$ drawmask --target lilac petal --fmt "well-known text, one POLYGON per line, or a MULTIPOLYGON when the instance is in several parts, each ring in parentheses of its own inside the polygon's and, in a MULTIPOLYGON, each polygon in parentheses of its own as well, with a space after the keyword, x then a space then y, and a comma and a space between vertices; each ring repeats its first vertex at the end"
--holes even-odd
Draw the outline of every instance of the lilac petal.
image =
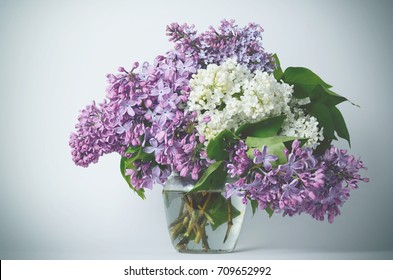
POLYGON ((132 107, 128 107, 126 111, 128 115, 132 117, 135 116, 135 112, 132 107))
POLYGON ((158 180, 161 173, 161 171, 159 167, 157 166, 155 166, 152 170, 152 177, 154 181, 158 180))
POLYGON ((166 114, 167 118, 170 120, 172 120, 174 117, 176 115, 172 112, 168 111, 166 114))
POLYGON ((159 127, 163 127, 165 125, 166 121, 166 119, 164 118, 158 117, 157 120, 157 122, 156 122, 159 127))
POLYGON ((121 127, 117 127, 115 130, 115 131, 117 134, 121 134, 125 132, 125 131, 124 127, 120 126, 121 127))
POLYGON ((152 189, 153 187, 153 180, 150 178, 144 178, 144 182, 143 182, 141 187, 143 188, 152 189))
POLYGON ((315 200, 316 198, 316 194, 315 196, 314 192, 310 191, 308 194, 311 199, 315 200))
POLYGON ((277 184, 278 181, 277 180, 274 176, 270 175, 269 174, 268 172, 266 179, 267 178, 268 179, 270 183, 275 184, 277 184))
POLYGON ((292 165, 292 169, 297 170, 295 171, 300 171, 304 169, 305 165, 302 161, 296 161, 298 162, 294 162, 292 165))
POLYGON ((301 143, 300 142, 300 141, 296 139, 297 140, 293 141, 292 146, 292 150, 295 150, 299 148, 301 143))
POLYGON ((126 122, 123 126, 126 131, 130 130, 132 126, 132 121, 127 121, 129 122, 126 122))
POLYGON ((161 143, 164 139, 166 135, 166 132, 164 131, 159 131, 156 135, 155 137, 158 141, 159 142, 161 143))
POLYGON ((180 172, 180 176, 185 177, 186 177, 189 172, 189 168, 188 170, 187 166, 186 166, 182 168, 180 172))
POLYGON ((148 153, 149 154, 150 154, 156 151, 157 148, 149 146, 150 147, 145 147, 144 150, 144 152, 148 153))
MULTIPOLYGON (((165 124, 167 120, 168 119, 166 115, 161 115, 158 119, 158 123, 163 124, 165 124)), ((161 127, 163 126, 162 124, 161 127)))
POLYGON ((290 155, 289 153, 288 161, 289 166, 290 165, 295 161, 296 157, 292 152, 290 155))
POLYGON ((253 161, 255 164, 259 164, 263 162, 263 158, 260 156, 256 156, 253 161))
POLYGON ((287 186, 291 188, 292 188, 296 187, 299 181, 297 180, 299 179, 296 179, 292 180, 292 182, 287 186))
POLYGON ((158 147, 158 143, 156 139, 155 138, 151 138, 149 141, 150 145, 153 147, 157 148, 158 147))
POLYGON ((135 170, 133 169, 126 169, 125 174, 125 175, 129 176, 133 176, 135 174, 135 170))
POLYGON ((262 157, 266 157, 266 156, 268 152, 268 148, 265 144, 262 148, 262 157))
POLYGON ((270 161, 268 162, 273 161, 277 161, 278 160, 278 156, 272 155, 268 155, 266 158, 266 160, 270 161))
POLYGON ((253 150, 253 154, 256 158, 258 156, 262 157, 262 155, 261 151, 257 150, 259 149, 255 149, 253 150))
POLYGON ((265 159, 263 162, 263 164, 266 170, 271 170, 272 166, 270 162, 269 161, 265 159))

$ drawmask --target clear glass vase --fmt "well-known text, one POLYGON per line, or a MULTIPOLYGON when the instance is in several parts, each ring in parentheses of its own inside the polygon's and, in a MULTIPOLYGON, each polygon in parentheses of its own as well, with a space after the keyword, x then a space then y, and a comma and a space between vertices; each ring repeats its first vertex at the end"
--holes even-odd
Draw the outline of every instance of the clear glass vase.
POLYGON ((173 245, 176 250, 182 253, 225 253, 232 252, 235 248, 240 232, 243 221, 246 205, 242 203, 242 198, 235 196, 227 200, 222 190, 201 191, 189 193, 195 182, 178 176, 171 176, 163 188, 163 194, 167 223, 171 240, 173 245))

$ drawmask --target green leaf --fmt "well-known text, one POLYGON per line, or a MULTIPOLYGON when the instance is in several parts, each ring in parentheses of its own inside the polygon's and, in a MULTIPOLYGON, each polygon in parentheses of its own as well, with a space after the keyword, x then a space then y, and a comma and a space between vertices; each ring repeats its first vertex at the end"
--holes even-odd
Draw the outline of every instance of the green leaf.
POLYGON ((285 71, 283 76, 283 80, 287 83, 292 84, 296 84, 306 86, 313 86, 320 85, 326 88, 328 88, 332 87, 332 86, 323 81, 320 77, 310 70, 306 68, 302 67, 288 67, 285 71))
POLYGON ((318 103, 314 103, 306 105, 305 107, 308 112, 318 120, 319 125, 323 127, 323 134, 326 141, 330 142, 337 139, 334 134, 335 128, 334 121, 329 107, 323 103, 317 102, 318 103))
POLYGON ((254 123, 248 123, 241 126, 237 129, 236 134, 244 138, 248 136, 257 137, 268 137, 277 135, 285 119, 285 114, 280 116, 268 118, 254 123))
MULTIPOLYGON (((221 225, 228 222, 228 205, 229 201, 227 200, 220 194, 219 197, 216 197, 213 203, 208 207, 207 211, 214 223, 215 224, 211 224, 213 230, 215 230, 221 225)), ((237 209, 232 205, 231 206, 231 211, 232 219, 233 219, 240 215, 240 211, 237 209)))
POLYGON ((316 85, 313 89, 309 94, 311 102, 318 102, 323 103, 329 107, 334 106, 342 102, 347 101, 348 100, 344 97, 339 95, 329 89, 324 87, 320 85, 316 85))
POLYGON ((202 176, 195 185, 189 192, 189 193, 197 191, 206 190, 219 190, 223 188, 226 180, 226 176, 227 174, 224 169, 225 163, 222 161, 217 161, 209 166, 205 171, 202 176))
POLYGON ((145 152, 142 148, 140 148, 137 155, 135 156, 134 161, 137 160, 141 160, 143 162, 147 162, 151 161, 154 157, 154 153, 150 153, 150 154, 145 152))
POLYGON ((335 107, 332 107, 330 108, 334 124, 335 130, 336 131, 338 136, 348 141, 349 146, 351 146, 350 141, 350 137, 349 132, 346 125, 345 121, 340 111, 335 107))
POLYGON ((293 84, 294 88, 293 96, 296 98, 301 99, 305 98, 310 97, 312 90, 316 87, 313 85, 308 85, 296 84, 297 83, 293 84))
POLYGON ((269 216, 270 219, 274 213, 274 210, 271 209, 269 204, 265 209, 266 213, 267 212, 269 216))
POLYGON ((139 151, 140 147, 133 147, 131 146, 127 148, 126 153, 129 154, 133 154, 139 151))
POLYGON ((141 189, 137 190, 130 182, 130 176, 129 176, 125 174, 127 168, 128 169, 133 169, 135 168, 133 164, 134 160, 135 159, 131 158, 122 157, 120 163, 120 170, 123 177, 131 189, 137 193, 142 199, 145 199, 144 189, 141 189))
POLYGON ((319 85, 318 84, 310 94, 311 103, 304 106, 305 109, 318 120, 320 127, 323 127, 323 134, 325 139, 318 148, 318 152, 319 152, 328 147, 332 140, 337 140, 335 133, 336 132, 338 136, 348 141, 350 146, 350 136, 346 125, 343 117, 341 113, 335 106, 340 103, 347 100, 347 99, 334 93, 334 92, 319 85))
POLYGON ((311 101, 318 101, 325 104, 329 106, 334 106, 340 103, 345 101, 349 101, 353 105, 359 107, 358 105, 350 101, 346 98, 330 90, 332 86, 323 81, 320 77, 310 70, 306 68, 302 67, 288 67, 283 74, 282 79, 284 82, 294 86, 294 91, 293 96, 296 98, 303 98, 310 97, 311 101))
POLYGON ((283 75, 283 73, 278 56, 276 55, 278 54, 274 54, 273 57, 275 62, 276 68, 273 73, 274 76, 277 81, 280 81, 283 75))
MULTIPOLYGON (((334 106, 345 101, 348 101, 348 99, 336 93, 329 89, 325 88, 323 88, 326 95, 323 97, 321 102, 323 102, 327 104, 328 105, 334 106), (326 102, 325 100, 326 98, 326 102)), ((351 102, 353 105, 357 106, 357 105, 351 102)))
POLYGON ((131 147, 133 148, 128 148, 126 152, 129 153, 128 150, 133 151, 133 155, 129 158, 128 157, 128 161, 132 163, 133 162, 137 160, 139 160, 143 162, 148 162, 154 159, 154 153, 147 153, 140 147, 131 147))
POLYGON ((247 152, 248 157, 252 159, 254 158, 253 152, 254 148, 258 148, 260 151, 263 146, 268 146, 268 154, 276 155, 279 159, 276 161, 271 163, 274 168, 281 164, 284 164, 288 161, 284 153, 285 146, 284 143, 293 141, 297 139, 301 141, 303 144, 309 139, 289 136, 274 136, 272 137, 263 138, 251 137, 247 137, 246 142, 245 140, 246 145, 250 148, 247 152))
POLYGON ((258 208, 258 201, 256 200, 249 200, 251 201, 251 205, 253 217, 255 215, 256 211, 258 208))
POLYGON ((318 101, 325 104, 329 106, 333 106, 347 100, 345 97, 341 96, 334 92, 330 90, 332 86, 323 81, 320 77, 310 70, 306 68, 300 67, 290 67, 285 70, 283 80, 287 83, 294 85, 294 91, 293 96, 297 98, 301 98, 310 97, 312 102, 318 101))
POLYGON ((225 160, 229 159, 229 154, 227 150, 231 145, 232 147, 233 142, 239 138, 229 130, 223 130, 222 132, 218 134, 215 138, 210 140, 207 147, 206 151, 208 156, 210 159, 214 159, 219 161, 221 160, 225 160))
POLYGON ((297 140, 295 139, 303 140, 301 139, 307 140, 304 138, 302 138, 290 136, 273 136, 271 137, 262 138, 258 137, 247 137, 245 142, 248 147, 257 148, 261 148, 265 145, 268 146, 272 144, 278 143, 282 143, 297 140))
MULTIPOLYGON (((258 208, 258 201, 254 200, 249 200, 251 201, 251 205, 253 216, 255 215, 256 211, 258 208)), ((271 218, 274 212, 270 207, 270 205, 267 205, 265 209, 266 213, 267 212, 269 216, 269 218, 271 218)))

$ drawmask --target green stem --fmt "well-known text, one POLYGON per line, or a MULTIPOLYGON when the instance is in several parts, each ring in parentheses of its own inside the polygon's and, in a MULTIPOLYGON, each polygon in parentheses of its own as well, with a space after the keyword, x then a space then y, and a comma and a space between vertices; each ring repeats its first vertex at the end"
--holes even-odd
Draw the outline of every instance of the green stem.
POLYGON ((169 225, 169 229, 170 228, 178 224, 179 223, 183 222, 183 220, 186 216, 187 215, 186 213, 182 213, 182 215, 179 215, 179 217, 169 225))
POLYGON ((176 239, 182 231, 184 231, 183 238, 177 245, 178 248, 186 246, 190 240, 190 237, 192 232, 195 234, 194 241, 197 244, 202 241, 204 248, 209 249, 206 232, 206 226, 207 220, 205 216, 208 215, 206 211, 211 201, 213 194, 209 192, 202 206, 196 205, 192 195, 184 195, 183 200, 182 207, 180 208, 179 217, 171 224, 172 228, 171 231, 173 239, 176 239))
POLYGON ((205 220, 204 225, 202 228, 202 245, 205 251, 206 249, 206 251, 210 250, 210 247, 208 241, 208 237, 206 233, 206 221, 208 220, 205 220))
POLYGON ((233 225, 232 214, 232 207, 231 198, 229 198, 228 201, 228 225, 225 237, 223 242, 225 243, 227 240, 229 236, 231 229, 233 225))
POLYGON ((184 237, 176 246, 176 248, 180 251, 182 251, 186 249, 186 245, 187 245, 189 241, 189 237, 184 237))

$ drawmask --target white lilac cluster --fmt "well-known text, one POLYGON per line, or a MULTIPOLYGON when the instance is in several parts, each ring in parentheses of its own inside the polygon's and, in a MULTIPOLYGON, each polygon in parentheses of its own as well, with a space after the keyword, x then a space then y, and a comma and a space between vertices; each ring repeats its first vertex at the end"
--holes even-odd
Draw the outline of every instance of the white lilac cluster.
POLYGON ((269 117, 276 116, 290 112, 289 104, 292 94, 292 87, 287 84, 277 82, 272 74, 257 70, 254 75, 247 67, 236 63, 234 59, 228 59, 221 65, 209 64, 206 69, 201 69, 194 75, 190 82, 191 90, 188 103, 189 109, 198 113, 198 118, 199 124, 197 127, 198 131, 208 140, 212 139, 220 132, 225 129, 233 130, 245 123, 254 122, 269 117))
POLYGON ((197 128, 198 132, 204 136, 206 140, 212 139, 224 129, 235 130, 242 124, 255 122, 267 118, 284 114, 288 116, 283 127, 283 135, 311 138, 306 145, 316 148, 317 140, 322 138, 322 133, 318 128, 318 123, 315 118, 307 115, 300 109, 291 108, 293 90, 291 86, 282 82, 277 82, 272 74, 258 70, 253 73, 245 66, 238 64, 234 59, 228 59, 222 65, 211 64, 207 66, 207 69, 201 69, 196 73, 190 81, 191 90, 188 103, 189 109, 198 113, 198 124, 197 128))
POLYGON ((317 120, 314 116, 307 115, 302 109, 294 107, 290 113, 288 113, 286 118, 282 126, 282 130, 281 135, 292 136, 303 138, 309 138, 305 145, 314 149, 319 145, 319 141, 321 141, 324 139, 323 134, 323 128, 319 129, 317 120))

